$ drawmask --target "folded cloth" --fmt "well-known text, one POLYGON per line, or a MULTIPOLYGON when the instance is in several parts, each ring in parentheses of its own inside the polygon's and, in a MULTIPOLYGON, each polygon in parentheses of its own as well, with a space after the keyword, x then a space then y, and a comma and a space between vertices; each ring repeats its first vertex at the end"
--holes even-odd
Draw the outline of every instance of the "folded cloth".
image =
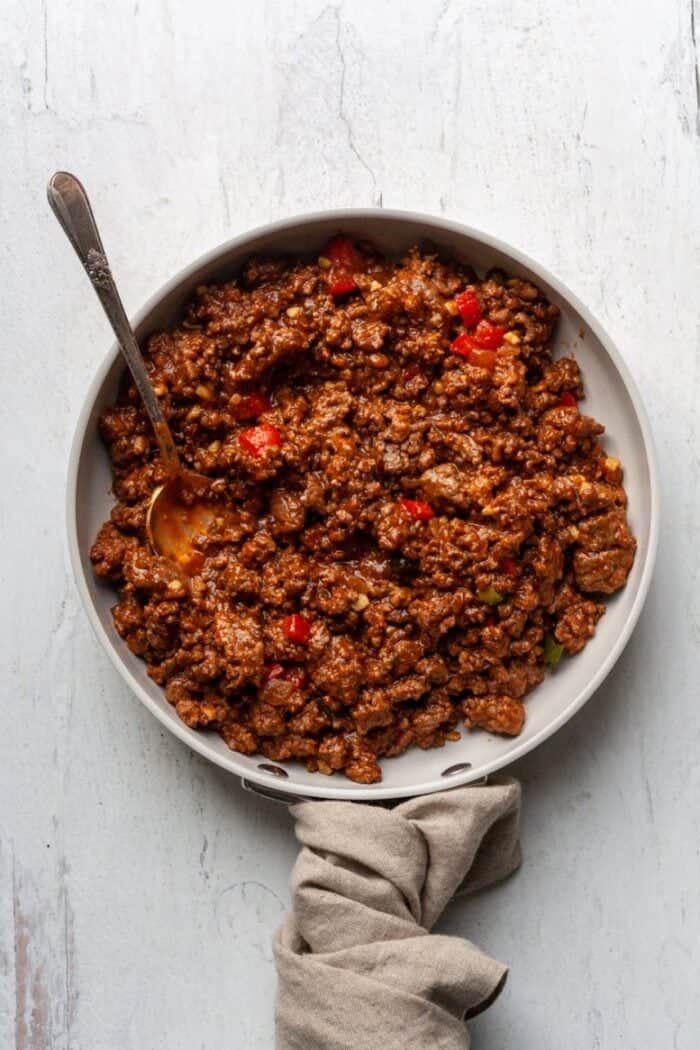
POLYGON ((484 785, 466 787, 413 799, 390 808, 347 802, 304 802, 293 807, 297 836, 303 847, 292 873, 293 910, 274 939, 277 968, 276 1050, 466 1050, 470 1044, 464 1021, 489 1006, 504 986, 508 967, 484 955, 474 944, 460 938, 429 933, 450 899, 459 892, 472 892, 510 874, 520 864, 519 835, 520 785, 504 777, 484 785))

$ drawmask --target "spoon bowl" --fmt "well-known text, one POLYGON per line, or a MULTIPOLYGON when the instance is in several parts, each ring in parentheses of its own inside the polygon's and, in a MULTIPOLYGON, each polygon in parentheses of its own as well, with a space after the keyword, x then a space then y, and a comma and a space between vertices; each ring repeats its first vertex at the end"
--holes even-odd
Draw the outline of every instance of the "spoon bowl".
POLYGON ((216 520, 215 508, 206 498, 211 485, 211 479, 191 471, 183 470, 155 489, 151 497, 147 513, 146 526, 148 540, 153 550, 175 562, 186 575, 194 575, 201 569, 204 558, 197 545, 198 538, 205 536, 216 520))

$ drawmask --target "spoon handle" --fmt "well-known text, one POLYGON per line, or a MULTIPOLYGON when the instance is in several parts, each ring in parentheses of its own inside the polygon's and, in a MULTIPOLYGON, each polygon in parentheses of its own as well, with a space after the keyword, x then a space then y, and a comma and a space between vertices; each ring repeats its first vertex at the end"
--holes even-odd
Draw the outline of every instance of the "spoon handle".
POLYGON ((168 473, 173 474, 180 472, 181 466, 171 432, 146 370, 144 361, 115 284, 86 191, 78 179, 68 172, 56 172, 50 180, 47 189, 48 202, 76 252, 104 309, 132 375, 154 429, 156 439, 168 473))

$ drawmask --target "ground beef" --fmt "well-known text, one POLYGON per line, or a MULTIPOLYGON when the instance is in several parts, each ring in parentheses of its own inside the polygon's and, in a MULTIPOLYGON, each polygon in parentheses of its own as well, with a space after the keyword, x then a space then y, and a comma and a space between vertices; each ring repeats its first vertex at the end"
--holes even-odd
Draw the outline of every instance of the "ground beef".
POLYGON ((189 727, 216 729, 231 749, 277 761, 296 759, 327 775, 337 770, 364 784, 381 779, 378 758, 459 738, 458 723, 496 733, 519 734, 525 717, 523 698, 544 676, 546 654, 580 651, 605 608, 599 599, 624 585, 636 548, 626 520, 622 468, 598 443, 604 427, 579 410, 584 388, 577 364, 571 357, 552 360, 550 342, 558 311, 532 283, 495 272, 480 280, 469 267, 413 249, 397 264, 381 258, 372 247, 338 236, 317 260, 253 258, 231 283, 198 288, 179 327, 150 337, 146 361, 185 464, 211 477, 221 513, 207 535, 200 538, 196 573, 187 580, 173 564, 148 549, 144 517, 151 491, 164 478, 158 451, 134 386, 128 382, 99 424, 112 460, 116 506, 91 549, 95 573, 118 591, 114 625, 189 727))

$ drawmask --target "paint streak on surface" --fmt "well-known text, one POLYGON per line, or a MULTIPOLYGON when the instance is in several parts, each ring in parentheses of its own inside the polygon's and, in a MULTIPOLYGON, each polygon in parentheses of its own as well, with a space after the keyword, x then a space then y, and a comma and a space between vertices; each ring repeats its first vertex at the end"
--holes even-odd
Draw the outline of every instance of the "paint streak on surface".
POLYGON ((50 1000, 46 983, 45 965, 36 951, 37 941, 41 939, 36 916, 25 911, 21 894, 21 884, 13 867, 13 900, 15 967, 15 1050, 44 1050, 51 1046, 50 1035, 50 1000))
POLYGON ((14 928, 14 1049, 19 1050, 66 1050, 72 1046, 71 1033, 75 1020, 78 994, 75 970, 75 952, 72 909, 70 903, 66 880, 68 869, 65 859, 60 858, 57 875, 58 893, 54 900, 42 898, 39 894, 33 878, 14 861, 12 867, 12 913, 14 928))

